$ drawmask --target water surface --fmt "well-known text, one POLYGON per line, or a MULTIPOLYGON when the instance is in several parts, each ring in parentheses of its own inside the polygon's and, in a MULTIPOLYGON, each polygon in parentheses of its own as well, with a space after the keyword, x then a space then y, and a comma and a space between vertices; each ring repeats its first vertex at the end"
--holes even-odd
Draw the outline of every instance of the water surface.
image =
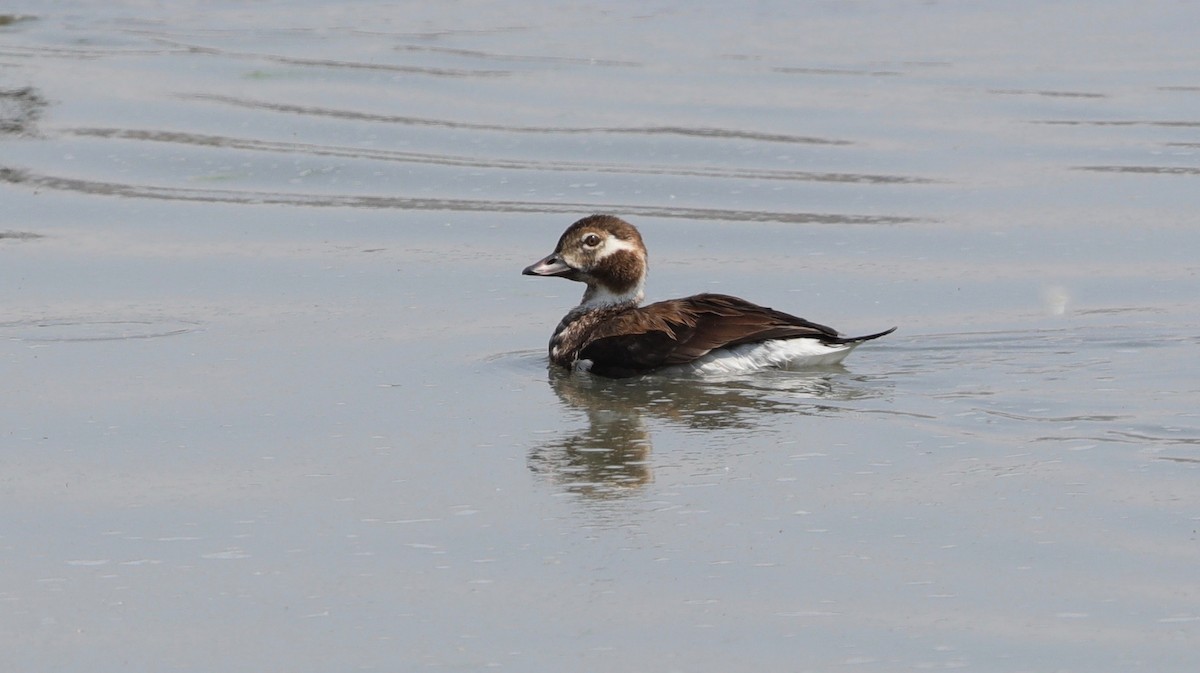
POLYGON ((11 670, 714 670, 1196 671, 1200 621, 1200 357, 1198 178, 1200 67, 1193 36, 1200 12, 1182 3, 1005 4, 985 7, 919 3, 611 3, 606 6, 352 3, 65 3, 13 5, 0 23, 0 320, 4 477, 0 485, 0 658, 11 670), (639 224, 651 249, 651 299, 710 290, 740 295, 856 334, 901 326, 835 368, 705 381, 607 381, 546 371, 544 343, 582 288, 518 275, 575 219, 602 210, 639 224))

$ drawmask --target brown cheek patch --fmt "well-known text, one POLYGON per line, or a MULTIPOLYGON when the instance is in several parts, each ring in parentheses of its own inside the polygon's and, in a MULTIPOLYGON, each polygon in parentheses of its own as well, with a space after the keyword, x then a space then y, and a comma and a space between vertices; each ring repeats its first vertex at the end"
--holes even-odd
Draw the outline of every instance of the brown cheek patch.
POLYGON ((611 279, 613 285, 610 289, 619 294, 633 289, 641 279, 643 264, 634 253, 622 250, 607 257, 604 261, 606 276, 611 279))

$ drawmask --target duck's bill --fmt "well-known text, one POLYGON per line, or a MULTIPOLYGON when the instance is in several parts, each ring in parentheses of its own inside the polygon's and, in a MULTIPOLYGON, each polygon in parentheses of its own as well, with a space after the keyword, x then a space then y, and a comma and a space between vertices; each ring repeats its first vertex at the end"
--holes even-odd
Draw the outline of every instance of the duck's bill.
POLYGON ((556 253, 553 253, 525 268, 522 272, 523 275, 548 276, 562 276, 570 273, 575 270, 560 259, 556 253))

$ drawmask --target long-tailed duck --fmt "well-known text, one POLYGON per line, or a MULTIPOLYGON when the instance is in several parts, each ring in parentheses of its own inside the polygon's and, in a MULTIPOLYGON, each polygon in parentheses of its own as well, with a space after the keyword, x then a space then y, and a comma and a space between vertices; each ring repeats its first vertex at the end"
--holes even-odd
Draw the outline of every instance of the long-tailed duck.
POLYGON ((892 333, 896 328, 860 337, 843 337, 831 328, 728 295, 708 293, 641 306, 647 269, 647 251, 636 227, 615 216, 599 214, 576 221, 561 236, 554 252, 522 270, 524 275, 557 276, 587 284, 580 304, 567 313, 555 330, 548 345, 551 364, 568 369, 583 369, 602 376, 620 378, 655 372, 710 374, 732 374, 771 368, 791 368, 839 363, 859 344, 892 333))

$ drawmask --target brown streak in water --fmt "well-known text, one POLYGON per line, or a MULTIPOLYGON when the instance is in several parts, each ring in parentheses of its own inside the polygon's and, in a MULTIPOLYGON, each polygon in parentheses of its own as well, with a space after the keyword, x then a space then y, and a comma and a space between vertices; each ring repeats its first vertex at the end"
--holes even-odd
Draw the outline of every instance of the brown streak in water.
POLYGON ((102 182, 32 174, 8 168, 0 168, 0 182, 91 194, 134 198, 257 205, 261 204, 314 207, 335 207, 443 211, 530 213, 568 213, 616 211, 634 216, 756 222, 851 224, 899 224, 916 221, 910 217, 814 213, 796 213, 606 204, 528 202, 396 197, 333 195, 313 195, 289 193, 188 189, 102 182))
POLYGON ((0 240, 32 240, 45 237, 41 234, 31 232, 8 230, 6 231, 0 231, 0 240))
POLYGON ((45 98, 41 96, 34 87, 24 87, 16 89, 0 89, 0 134, 29 136, 35 134, 35 124, 48 104, 45 98))
POLYGON ((1200 121, 1158 120, 1034 120, 1029 123, 1049 125, 1084 126, 1147 126, 1181 128, 1187 128, 1200 127, 1200 121))
POLYGON ((0 14, 0 26, 5 26, 24 21, 31 21, 36 19, 36 17, 31 15, 7 14, 0 14))
POLYGON ((1076 92, 1066 91, 1044 90, 1004 89, 991 89, 988 93, 1003 95, 1032 95, 1046 97, 1079 98, 1108 98, 1107 94, 1087 92, 1076 92))
POLYGON ((355 34, 401 38, 432 39, 438 39, 446 37, 461 36, 496 35, 523 32, 530 32, 530 27, 515 25, 513 26, 502 26, 480 29, 445 29, 421 32, 397 32, 373 30, 359 28, 348 31, 355 34))
POLYGON ((1177 445, 1200 445, 1200 438, 1184 437, 1162 437, 1142 434, 1134 432, 1110 430, 1107 434, 1130 439, 1149 441, 1157 443, 1177 445))
POLYGON ((1099 172, 1143 174, 1182 175, 1200 175, 1200 167, 1175 167, 1153 166, 1076 166, 1075 170, 1099 172))
POLYGON ((670 126, 648 127, 534 127, 476 123, 391 115, 250 100, 215 94, 199 94, 188 97, 196 99, 211 101, 242 107, 280 112, 354 120, 447 128, 524 133, 561 134, 593 134, 597 133, 618 134, 675 135, 702 137, 735 138, 775 142, 829 145, 850 145, 852 141, 705 127, 686 127, 670 126))
POLYGON ((494 158, 486 159, 434 154, 268 141, 167 131, 102 128, 80 128, 65 131, 73 135, 185 144, 268 152, 299 153, 322 156, 479 168, 648 175, 669 175, 734 179, 798 181, 872 184, 936 184, 935 180, 918 177, 846 173, 827 173, 785 170, 592 164, 562 161, 526 161, 494 158))
POLYGON ((855 76, 870 76, 874 77, 887 76, 899 76, 904 73, 898 71, 878 70, 874 71, 862 70, 827 68, 787 67, 775 67, 771 69, 775 72, 790 74, 817 75, 831 75, 838 76, 842 75, 855 76))

